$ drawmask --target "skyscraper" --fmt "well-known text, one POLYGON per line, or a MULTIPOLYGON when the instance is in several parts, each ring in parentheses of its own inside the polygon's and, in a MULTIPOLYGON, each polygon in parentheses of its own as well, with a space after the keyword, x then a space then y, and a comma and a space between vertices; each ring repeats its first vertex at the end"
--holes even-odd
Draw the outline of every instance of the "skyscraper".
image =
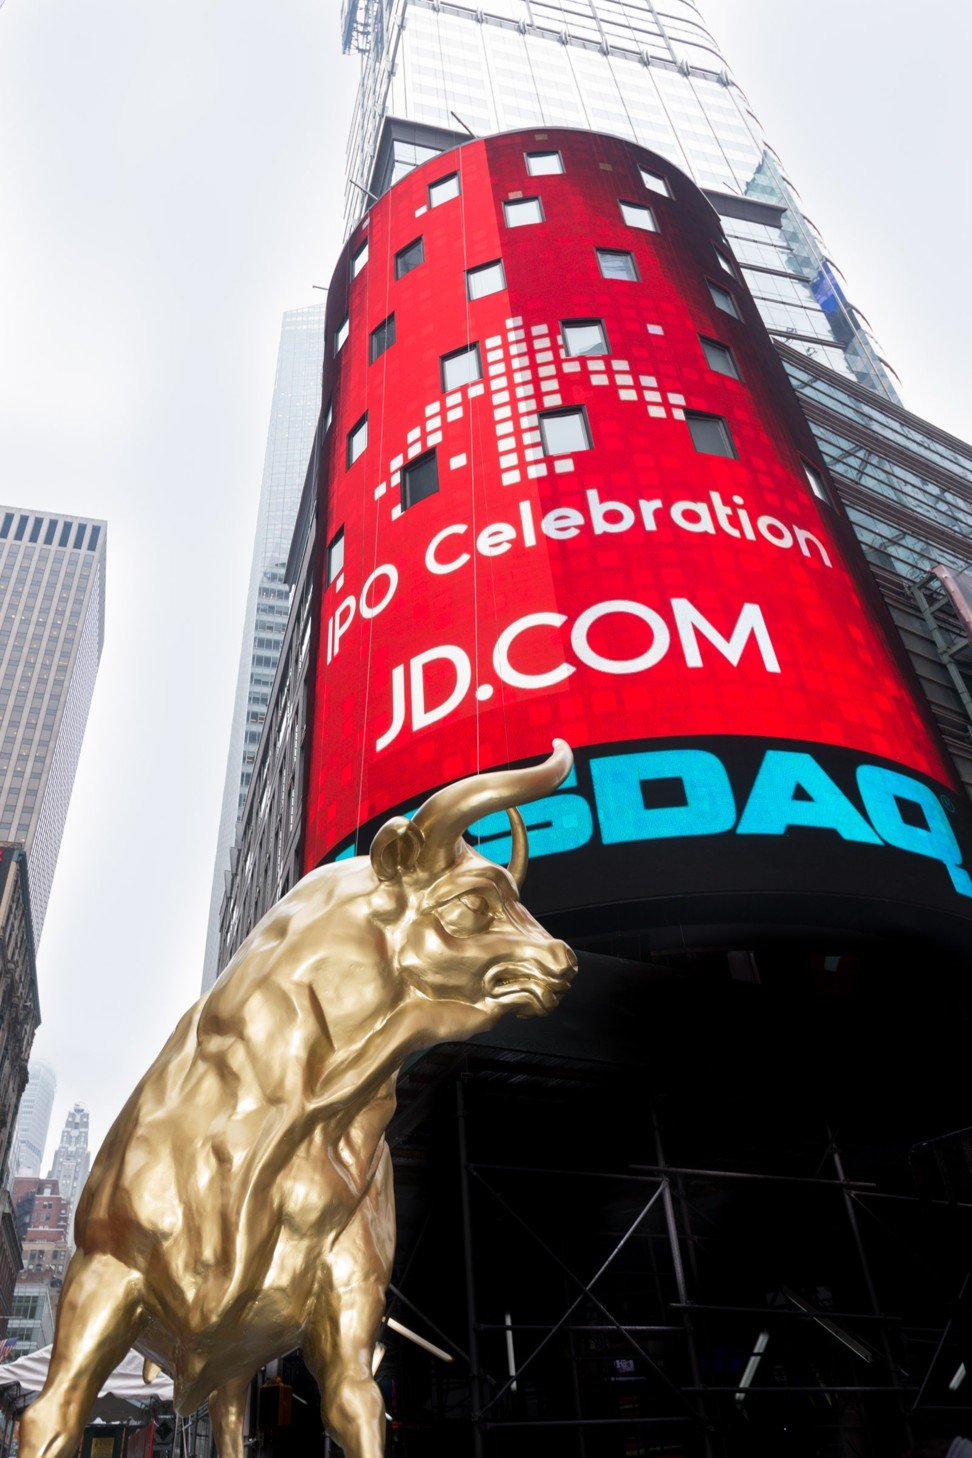
POLYGON ((18 842, 26 849, 34 939, 40 939, 104 638, 104 576, 107 525, 100 521, 0 507, 0 840, 18 842))
POLYGON ((347 213, 350 225, 368 204, 368 193, 378 195, 415 165, 472 133, 481 136, 528 125, 566 126, 608 133, 638 142, 674 163, 709 194, 772 337, 791 342, 812 358, 894 400, 896 383, 861 313, 849 302, 845 283, 750 107, 693 0, 671 0, 663 9, 645 0, 454 0, 344 0, 343 31, 344 48, 362 54, 361 77, 349 143, 347 213))
POLYGON ((257 521, 215 863, 203 982, 206 987, 217 976, 219 915, 237 822, 246 796, 289 613, 290 590, 285 580, 285 567, 319 411, 324 340, 324 306, 317 304, 286 312, 283 317, 257 521))
POLYGON ((57 1181, 61 1198, 69 1203, 72 1214, 90 1169, 90 1152, 88 1146, 89 1112, 83 1105, 76 1103, 68 1114, 48 1177, 57 1181))
POLYGON ((10 1164, 11 1175, 28 1178, 40 1176, 44 1152, 47 1140, 57 1082, 54 1068, 43 1059, 33 1058, 29 1064, 27 1086, 22 1096, 18 1115, 10 1164))

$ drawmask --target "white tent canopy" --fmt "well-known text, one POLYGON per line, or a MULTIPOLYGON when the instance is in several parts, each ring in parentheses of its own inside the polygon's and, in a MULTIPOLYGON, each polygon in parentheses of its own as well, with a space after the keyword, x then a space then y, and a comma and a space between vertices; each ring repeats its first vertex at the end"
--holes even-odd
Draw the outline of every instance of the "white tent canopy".
MULTIPOLYGON (((161 1373, 152 1383, 144 1383, 142 1376, 144 1358, 132 1349, 106 1380, 99 1394, 99 1399, 111 1396, 131 1402, 144 1403, 154 1397, 164 1402, 171 1402, 173 1397, 172 1379, 161 1373)), ((0 1366, 0 1387, 17 1383, 25 1393, 38 1393, 46 1381, 52 1348, 48 1346, 0 1366)))

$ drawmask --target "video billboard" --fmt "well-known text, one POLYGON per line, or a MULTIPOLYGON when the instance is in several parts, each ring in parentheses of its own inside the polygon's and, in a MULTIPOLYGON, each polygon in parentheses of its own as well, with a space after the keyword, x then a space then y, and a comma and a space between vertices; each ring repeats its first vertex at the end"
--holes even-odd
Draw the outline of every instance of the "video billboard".
MULTIPOLYGON (((529 131, 471 143, 417 169, 374 205, 347 248, 330 293, 325 408, 331 414, 319 502, 320 590, 305 839, 305 866, 364 849, 377 824, 458 776, 543 754, 560 735, 578 756, 572 781, 526 816, 532 831, 531 906, 570 927, 655 926, 662 942, 706 923, 852 927, 958 925, 972 910, 967 813, 912 676, 785 376, 709 204, 686 177, 642 148, 585 132, 529 131)), ((501 860, 510 848, 505 818, 478 826, 484 850, 501 860)))

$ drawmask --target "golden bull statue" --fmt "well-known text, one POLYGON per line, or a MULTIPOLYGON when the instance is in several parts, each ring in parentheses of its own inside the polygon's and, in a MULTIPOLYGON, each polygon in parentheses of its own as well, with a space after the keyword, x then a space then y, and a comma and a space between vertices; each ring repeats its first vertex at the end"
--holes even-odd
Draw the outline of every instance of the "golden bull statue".
POLYGON ((382 826, 367 856, 326 866, 309 874, 261 920, 214 986, 184 1017, 122 1111, 102 1146, 78 1205, 75 1251, 65 1276, 47 1385, 22 1419, 20 1458, 69 1458, 78 1448, 87 1414, 103 1381, 131 1346, 174 1377, 176 1411, 189 1414, 208 1398, 220 1458, 243 1458, 243 1409, 250 1378, 260 1366, 299 1344, 320 1388, 324 1423, 350 1458, 379 1458, 384 1452, 384 1404, 371 1372, 394 1250, 395 1226, 390 1156, 383 1134, 394 1111, 396 1075, 409 1054, 439 1042, 467 1039, 511 1010, 522 1016, 553 1010, 575 974, 576 958, 532 919, 518 900, 527 861, 527 834, 515 807, 555 790, 571 768, 571 750, 558 740, 550 758, 538 767, 473 776, 437 792, 410 821, 398 817, 382 826), (508 871, 486 861, 461 838, 474 819, 505 808, 511 818, 513 853, 508 871))

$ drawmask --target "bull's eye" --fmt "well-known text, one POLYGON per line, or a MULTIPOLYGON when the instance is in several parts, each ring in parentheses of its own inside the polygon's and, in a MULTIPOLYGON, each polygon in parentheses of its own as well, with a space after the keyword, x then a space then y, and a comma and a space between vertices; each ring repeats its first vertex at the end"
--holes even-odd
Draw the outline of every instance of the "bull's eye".
POLYGON ((492 923, 494 914, 490 897, 482 892, 470 889, 436 907, 436 915, 445 929, 451 934, 457 936, 474 935, 483 931, 492 923))

